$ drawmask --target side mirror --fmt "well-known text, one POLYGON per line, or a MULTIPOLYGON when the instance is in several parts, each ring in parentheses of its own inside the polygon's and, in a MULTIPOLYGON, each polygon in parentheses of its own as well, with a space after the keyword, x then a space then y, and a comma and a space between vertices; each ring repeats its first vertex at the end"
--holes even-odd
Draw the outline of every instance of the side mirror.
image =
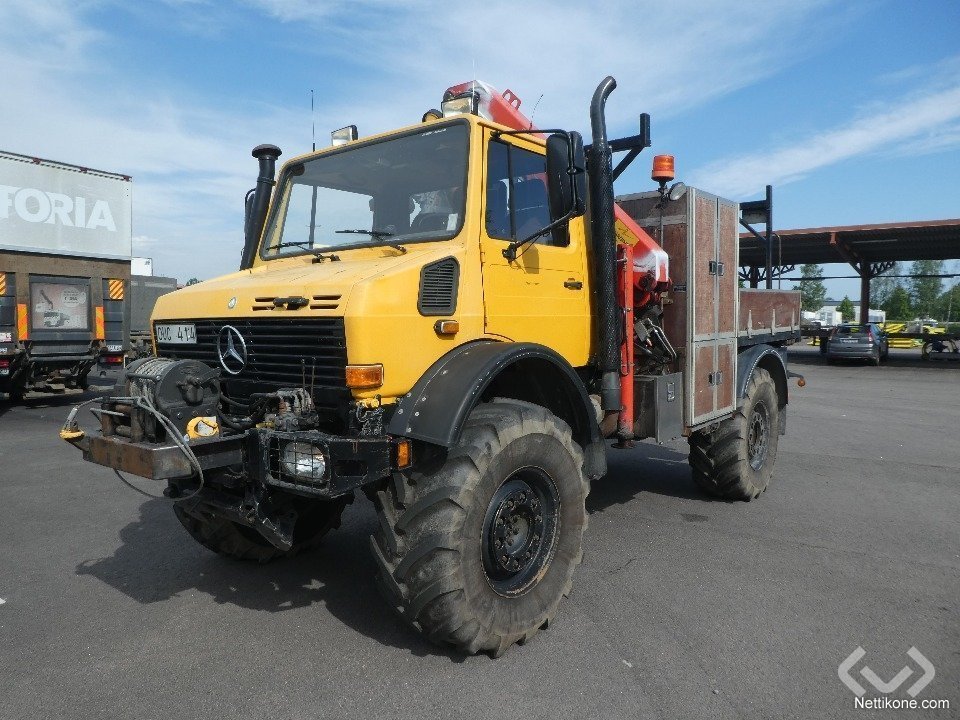
POLYGON ((568 216, 573 217, 581 216, 585 213, 586 201, 586 164, 582 138, 577 132, 551 134, 547 139, 546 149, 547 183, 551 220, 556 221, 568 216))

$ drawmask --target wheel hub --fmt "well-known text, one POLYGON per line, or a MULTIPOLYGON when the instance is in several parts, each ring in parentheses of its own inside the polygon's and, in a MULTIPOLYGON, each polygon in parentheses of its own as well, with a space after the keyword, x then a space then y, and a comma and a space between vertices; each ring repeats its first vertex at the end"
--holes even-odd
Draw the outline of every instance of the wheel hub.
POLYGON ((762 403, 757 403, 754 407, 750 417, 747 443, 748 457, 751 467, 755 470, 759 470, 763 465, 766 459, 769 443, 769 416, 766 406, 762 403))
POLYGON ((556 534, 559 499, 552 479, 540 468, 526 468, 512 474, 496 492, 490 503, 485 517, 483 533, 483 564, 488 580, 496 591, 505 595, 522 593, 539 577, 541 571, 550 561, 556 534))

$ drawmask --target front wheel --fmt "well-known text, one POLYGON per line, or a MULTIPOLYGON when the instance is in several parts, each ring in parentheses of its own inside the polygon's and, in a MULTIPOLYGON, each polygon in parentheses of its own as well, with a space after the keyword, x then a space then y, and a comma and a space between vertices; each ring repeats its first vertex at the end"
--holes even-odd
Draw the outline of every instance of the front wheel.
POLYGON ((200 506, 188 510, 180 504, 174 504, 175 515, 190 535, 199 543, 213 552, 236 559, 264 563, 282 557, 291 557, 317 548, 323 537, 331 530, 339 527, 341 515, 348 501, 343 499, 331 500, 304 500, 296 506, 298 516, 294 527, 293 546, 288 550, 283 550, 275 546, 255 530, 205 510, 200 506))
POLYGON ((562 598, 570 592, 573 575, 582 558, 582 537, 587 524, 585 503, 589 488, 583 472, 583 454, 565 423, 542 407, 503 398, 480 406, 471 413, 458 444, 449 450, 444 461, 405 476, 400 475, 373 496, 381 521, 370 543, 378 564, 381 589, 400 615, 434 642, 468 653, 487 652, 496 658, 515 642, 524 642, 553 619, 562 598))
POLYGON ((746 396, 734 416, 722 422, 716 430, 710 433, 696 432, 689 439, 690 451, 689 460, 694 481, 706 494, 728 500, 752 500, 765 491, 769 484, 776 458, 779 435, 779 415, 780 409, 775 382, 764 368, 755 368, 747 388, 746 396))

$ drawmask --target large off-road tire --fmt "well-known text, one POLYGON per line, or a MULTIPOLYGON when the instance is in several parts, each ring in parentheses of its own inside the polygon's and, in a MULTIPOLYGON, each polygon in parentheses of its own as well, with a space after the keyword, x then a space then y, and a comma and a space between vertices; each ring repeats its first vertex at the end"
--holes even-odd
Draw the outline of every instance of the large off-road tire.
POLYGON ((728 500, 752 500, 765 491, 769 484, 776 458, 779 435, 779 405, 776 387, 770 374, 762 368, 756 368, 751 377, 743 403, 733 417, 726 420, 712 433, 695 433, 689 438, 690 450, 689 460, 694 481, 708 495, 728 500))
POLYGON ((379 568, 378 578, 385 596, 401 616, 437 644, 468 653, 487 652, 496 658, 516 642, 523 643, 552 620, 562 598, 570 593, 574 571, 582 559, 582 537, 587 524, 585 501, 589 488, 583 472, 583 454, 566 423, 538 405, 499 398, 476 408, 467 420, 460 441, 444 458, 407 475, 396 474, 393 480, 373 495, 381 523, 370 544, 379 568))
POLYGON ((237 559, 263 563, 282 557, 290 557, 315 549, 328 532, 340 526, 340 518, 347 501, 339 499, 330 501, 313 501, 303 500, 303 505, 298 504, 298 517, 295 525, 293 546, 288 550, 282 550, 273 545, 255 530, 203 510, 202 506, 188 512, 179 504, 174 505, 174 511, 178 519, 192 537, 203 546, 219 554, 237 559))

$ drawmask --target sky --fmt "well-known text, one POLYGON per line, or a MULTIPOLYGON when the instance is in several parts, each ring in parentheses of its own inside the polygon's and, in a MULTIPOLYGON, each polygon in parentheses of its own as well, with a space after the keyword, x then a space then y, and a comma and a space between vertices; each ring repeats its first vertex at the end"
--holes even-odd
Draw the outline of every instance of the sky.
MULTIPOLYGON (((265 141, 279 145, 287 157, 309 150, 315 124, 318 147, 327 144, 330 130, 355 123, 364 136, 419 121, 424 110, 438 106, 445 87, 476 78, 515 92, 538 125, 589 131, 589 97, 600 80, 609 73, 619 82, 607 105, 610 138, 635 134, 640 112, 652 114, 652 145, 615 184, 617 194, 650 190, 649 162, 655 152, 676 155, 678 180, 738 201, 760 198, 767 183, 774 187, 775 229, 960 218, 960 3, 955 0, 718 0, 659 2, 609 0, 596 6, 565 0, 454 2, 438 0, 36 0, 0 0, 0 64, 4 77, 0 103, 0 149, 131 175, 134 179, 134 254, 153 258, 155 274, 204 279, 237 269, 242 242, 243 197, 257 176, 250 149, 265 141)), ((858 280, 829 281, 830 295, 857 297, 858 280)), ((826 266, 827 275, 852 274, 849 266, 826 266)))

